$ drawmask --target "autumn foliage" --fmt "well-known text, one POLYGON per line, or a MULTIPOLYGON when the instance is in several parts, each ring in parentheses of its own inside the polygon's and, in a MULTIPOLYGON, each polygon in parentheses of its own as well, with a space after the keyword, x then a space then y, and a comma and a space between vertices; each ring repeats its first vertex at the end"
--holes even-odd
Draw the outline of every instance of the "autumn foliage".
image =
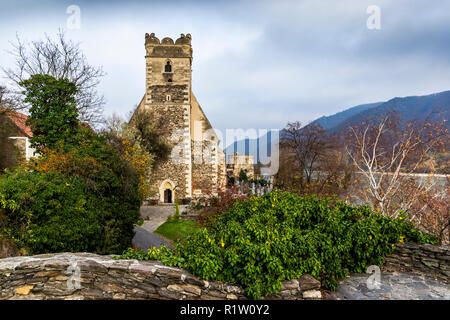
MULTIPOLYGON (((142 198, 139 191, 139 175, 133 151, 124 146, 126 151, 123 156, 107 142, 106 138, 96 134, 88 128, 79 125, 79 121, 68 121, 63 127, 64 134, 58 134, 60 127, 53 127, 52 118, 62 121, 69 108, 71 112, 75 109, 67 105, 68 98, 63 95, 73 96, 73 90, 63 91, 67 83, 63 85, 59 82, 52 88, 54 81, 45 76, 43 83, 39 82, 37 86, 44 86, 43 92, 59 91, 57 95, 47 94, 54 107, 51 113, 41 111, 43 93, 37 88, 27 91, 31 102, 35 102, 33 114, 39 122, 48 124, 40 128, 38 140, 34 140, 39 148, 40 156, 14 171, 7 173, 0 177, 0 238, 16 247, 24 254, 32 254, 67 251, 76 252, 92 252, 103 254, 119 252, 130 246, 134 233, 134 224, 139 220, 139 211, 142 198)), ((38 81, 39 76, 32 79, 38 81)))

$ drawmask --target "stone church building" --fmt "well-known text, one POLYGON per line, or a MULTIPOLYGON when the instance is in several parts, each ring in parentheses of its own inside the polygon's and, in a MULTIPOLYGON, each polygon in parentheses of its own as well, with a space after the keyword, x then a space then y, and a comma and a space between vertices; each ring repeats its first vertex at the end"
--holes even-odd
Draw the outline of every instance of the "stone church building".
POLYGON ((160 203, 174 203, 174 199, 192 199, 217 195, 219 191, 224 190, 226 186, 226 174, 225 153, 219 146, 219 140, 210 123, 192 91, 192 65, 193 53, 190 34, 183 35, 175 41, 167 37, 160 40, 153 34, 145 34, 146 64, 146 92, 135 112, 144 112, 150 109, 156 117, 164 117, 168 127, 168 134, 167 138, 172 144, 172 152, 167 161, 157 166, 153 171, 150 199, 156 200, 160 203))

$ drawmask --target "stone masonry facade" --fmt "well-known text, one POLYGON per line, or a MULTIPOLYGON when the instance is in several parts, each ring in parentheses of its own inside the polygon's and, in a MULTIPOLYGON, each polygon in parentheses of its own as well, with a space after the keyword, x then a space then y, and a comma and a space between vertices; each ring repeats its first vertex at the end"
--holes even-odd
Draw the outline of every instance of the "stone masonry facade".
MULTIPOLYGON (((24 256, 0 259, 0 299, 52 300, 59 299, 70 300, 127 299, 140 300, 145 299, 166 300, 170 299, 191 300, 247 300, 243 288, 238 285, 201 280, 184 270, 165 266, 155 261, 117 260, 110 256, 103 256, 87 253, 59 253, 32 256, 28 257, 24 256)), ((320 282, 305 274, 298 280, 284 281, 280 292, 264 299, 283 299, 292 300, 321 299, 320 282)))
POLYGON ((160 40, 153 34, 145 34, 146 62, 146 92, 135 112, 141 112, 152 111, 156 117, 163 117, 167 126, 167 135, 166 140, 171 143, 172 150, 169 160, 155 168, 151 177, 152 185, 150 192, 150 199, 173 203, 175 199, 190 199, 216 195, 225 189, 226 179, 225 153, 219 146, 220 142, 210 123, 195 97, 192 90, 192 59, 191 34, 182 35, 175 42, 170 38, 164 38, 160 40))
POLYGON ((241 171, 245 171, 248 178, 252 180, 255 176, 255 168, 254 159, 252 155, 240 155, 235 152, 233 154, 228 156, 227 169, 227 177, 239 177, 241 172, 241 171))

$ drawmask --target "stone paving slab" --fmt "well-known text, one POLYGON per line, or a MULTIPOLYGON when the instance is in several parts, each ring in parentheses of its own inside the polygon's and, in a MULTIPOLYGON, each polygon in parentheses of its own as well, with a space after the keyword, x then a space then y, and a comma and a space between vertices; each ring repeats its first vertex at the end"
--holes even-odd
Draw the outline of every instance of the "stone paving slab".
POLYGON ((450 300, 450 284, 442 280, 438 280, 424 276, 416 274, 401 272, 381 272, 381 282, 378 288, 368 289, 367 281, 371 274, 353 274, 348 278, 342 280, 339 288, 328 296, 327 299, 338 300, 450 300))

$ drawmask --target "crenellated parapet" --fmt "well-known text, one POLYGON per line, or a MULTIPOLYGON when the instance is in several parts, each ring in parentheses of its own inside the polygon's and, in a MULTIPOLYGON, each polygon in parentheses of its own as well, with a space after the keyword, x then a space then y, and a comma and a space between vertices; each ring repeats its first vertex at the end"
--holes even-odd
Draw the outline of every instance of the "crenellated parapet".
POLYGON ((161 41, 155 36, 155 32, 150 34, 146 33, 145 36, 145 44, 148 45, 178 45, 191 45, 191 36, 189 33, 185 35, 186 34, 181 34, 179 38, 174 42, 173 38, 167 37, 163 38, 161 41))
POLYGON ((146 33, 145 36, 145 45, 147 52, 147 56, 156 57, 192 57, 191 38, 191 34, 181 34, 179 38, 174 41, 171 37, 166 37, 160 40, 155 36, 155 32, 150 34, 146 33))

